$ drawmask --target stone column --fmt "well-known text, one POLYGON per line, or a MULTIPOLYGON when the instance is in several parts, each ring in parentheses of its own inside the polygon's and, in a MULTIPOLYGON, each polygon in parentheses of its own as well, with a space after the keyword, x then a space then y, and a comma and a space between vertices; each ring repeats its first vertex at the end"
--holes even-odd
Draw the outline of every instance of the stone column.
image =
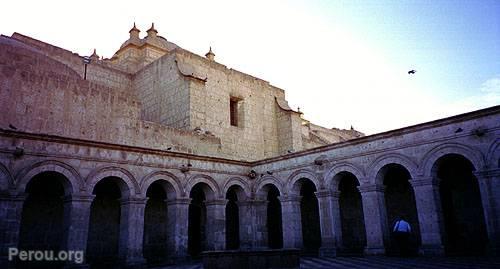
POLYGON ((487 248, 488 255, 496 256, 500 256, 500 169, 488 170, 478 171, 474 173, 478 181, 479 185, 485 221, 488 237, 488 250, 487 248))
POLYGON ((281 202, 282 210, 282 217, 283 239, 284 248, 293 248, 302 249, 303 245, 302 235, 301 212, 300 204, 301 196, 295 195, 288 195, 284 196, 280 196, 278 197, 281 202))
POLYGON ((438 179, 428 178, 416 178, 410 181, 414 191, 420 230, 421 240, 422 244, 420 250, 423 255, 428 255, 432 256, 439 255, 444 255, 444 249, 441 236, 444 231, 444 227, 438 183, 438 179))
MULTIPOLYGON (((64 198, 64 229, 65 236, 63 236, 64 240, 62 250, 69 251, 86 251, 88 237, 88 233, 90 217, 91 205, 95 195, 71 195, 64 198)), ((85 262, 82 264, 78 264, 71 260, 69 263, 65 265, 65 268, 87 268, 88 266, 85 262)))
POLYGON ((255 220, 256 216, 256 211, 255 204, 254 200, 248 200, 244 201, 238 201, 237 203, 239 211, 239 229, 240 245, 240 249, 252 249, 255 245, 254 243, 257 225, 255 220))
POLYGON ((253 231, 253 248, 256 249, 268 248, 268 242, 267 219, 267 209, 268 201, 266 200, 257 199, 252 201, 253 213, 252 219, 253 231))
POLYGON ((140 268, 145 267, 146 261, 143 256, 143 243, 144 221, 144 213, 147 199, 141 198, 127 198, 121 200, 120 236, 119 243, 119 258, 123 267, 130 268, 140 268))
POLYGON ((367 245, 365 249, 365 255, 380 255, 385 254, 385 249, 384 242, 387 242, 389 234, 387 222, 385 202, 384 192, 384 188, 382 185, 363 185, 358 187, 362 197, 363 208, 366 233, 367 245))
POLYGON ((0 194, 0 268, 14 268, 15 264, 8 261, 8 254, 9 248, 16 247, 18 246, 20 228, 22 212, 23 205, 26 197, 25 195, 20 195, 0 194))
POLYGON ((322 245, 318 252, 321 257, 335 257, 337 247, 341 241, 341 222, 339 202, 339 192, 335 192, 323 190, 315 193, 318 200, 320 221, 321 233, 321 239, 322 245))
POLYGON ((207 231, 206 236, 207 246, 207 250, 224 250, 226 237, 225 236, 225 207, 228 200, 222 199, 218 199, 214 200, 205 202, 207 215, 207 220, 206 227, 207 231))
POLYGON ((168 228, 167 226, 168 240, 167 245, 168 255, 173 262, 183 261, 187 259, 188 255, 188 232, 189 210, 190 198, 180 198, 173 200, 167 201, 167 212, 168 216, 167 218, 168 228))

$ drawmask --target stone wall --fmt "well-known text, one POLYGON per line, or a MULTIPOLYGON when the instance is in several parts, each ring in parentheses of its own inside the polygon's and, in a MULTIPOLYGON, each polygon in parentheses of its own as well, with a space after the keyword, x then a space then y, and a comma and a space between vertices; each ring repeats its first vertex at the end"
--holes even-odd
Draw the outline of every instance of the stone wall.
MULTIPOLYGON (((148 36, 143 39, 136 38, 133 33, 111 59, 101 59, 94 53, 91 57, 91 63, 87 65, 86 79, 93 84, 103 86, 95 91, 108 91, 135 96, 140 104, 140 119, 189 132, 193 131, 220 139, 220 155, 213 155, 210 150, 204 151, 205 146, 200 145, 198 152, 205 155, 222 156, 244 160, 256 160, 267 158, 356 137, 350 133, 317 127, 313 130, 305 130, 300 114, 289 108, 283 90, 273 86, 268 82, 229 68, 212 60, 197 55, 182 49, 162 37, 154 35, 154 31, 148 31, 148 36), (229 100, 238 100, 238 126, 231 126, 230 121, 229 100)), ((14 32, 11 38, 3 37, 10 42, 17 42, 28 50, 33 50, 69 68, 57 73, 63 76, 74 75, 80 78, 84 77, 83 57, 69 51, 14 32)), ((38 66, 43 70, 49 70, 48 66, 38 66)))
MULTIPOLYGON (((130 74, 113 68, 104 62, 95 60, 87 66, 87 79, 97 84, 123 92, 131 92, 131 76, 130 74)), ((37 48, 38 52, 62 63, 74 70, 82 79, 84 76, 84 66, 82 56, 72 52, 49 44, 18 33, 14 33, 11 38, 28 45, 33 48, 37 48)))
MULTIPOLYGON (((207 248, 213 250, 224 249, 225 195, 232 185, 242 189, 240 209, 247 215, 241 219, 256 224, 249 226, 246 246, 265 247, 266 239, 252 239, 267 234, 260 222, 266 222, 266 209, 262 210, 264 189, 272 185, 279 190, 279 202, 282 209, 284 246, 302 247, 300 196, 300 182, 306 181, 314 185, 318 206, 321 235, 320 255, 335 255, 335 249, 342 247, 342 232, 338 196, 338 174, 349 172, 359 183, 357 190, 361 194, 366 235, 365 254, 381 254, 390 247, 387 209, 384 200, 383 178, 378 175, 389 164, 400 165, 407 170, 411 178, 407 179, 414 190, 418 223, 414 228, 420 230, 421 250, 424 254, 442 254, 440 219, 434 192, 436 176, 434 167, 439 158, 451 154, 462 156, 470 162, 479 187, 490 250, 497 251, 500 244, 499 203, 500 148, 498 138, 500 134, 500 106, 484 110, 341 143, 294 153, 285 156, 253 162, 238 161, 122 145, 115 145, 79 139, 40 134, 31 134, 16 130, 0 130, 0 186, 4 186, 1 198, 2 232, 8 235, 1 244, 3 256, 18 239, 20 216, 26 187, 35 176, 45 172, 55 172, 66 178, 65 195, 71 195, 73 204, 94 199, 90 195, 101 180, 111 178, 121 182, 120 192, 123 199, 120 210, 144 210, 147 190, 155 181, 167 185, 167 210, 169 222, 174 220, 176 225, 169 225, 169 243, 175 249, 170 252, 177 258, 186 258, 188 197, 197 185, 204 192, 207 203, 207 222, 217 225, 207 227, 206 235, 213 239, 207 248), (251 169, 257 172, 257 177, 247 177, 251 169)), ((126 241, 120 239, 118 252, 128 254, 117 258, 131 264, 141 261, 143 216, 131 213, 120 219, 120 232, 136 236, 126 241)), ((88 224, 88 218, 73 220, 73 228, 88 224)), ((83 239, 74 241, 81 245, 76 249, 86 248, 87 242, 83 239)), ((0 74, 6 73, 3 67, 0 74)))
MULTIPOLYGON (((365 254, 384 254, 391 246, 390 226, 402 198, 409 198, 410 218, 423 254, 443 254, 446 232, 443 226, 439 189, 443 184, 439 174, 442 158, 461 159, 463 180, 476 187, 474 208, 466 208, 467 218, 477 219, 481 234, 468 233, 469 237, 488 237, 486 248, 493 256, 500 252, 500 106, 426 123, 297 152, 303 145, 300 116, 286 105, 283 91, 265 82, 178 48, 147 66, 135 76, 134 92, 112 82, 107 86, 95 81, 84 81, 66 56, 57 56, 61 49, 50 47, 39 49, 37 41, 28 45, 15 38, 0 37, 0 267, 6 267, 7 249, 30 237, 20 227, 31 224, 23 216, 23 207, 28 204, 28 217, 44 208, 42 204, 32 202, 27 188, 36 177, 45 173, 58 174, 51 181, 64 189, 64 220, 60 248, 82 250, 88 247, 102 250, 87 255, 103 258, 104 249, 117 245, 111 256, 126 265, 144 264, 143 249, 144 217, 149 187, 156 182, 161 185, 167 199, 167 247, 172 259, 187 258, 190 195, 196 190, 203 193, 207 224, 201 233, 206 235, 206 250, 225 249, 225 197, 231 187, 238 189, 238 205, 240 212, 241 245, 256 249, 265 247, 269 238, 266 223, 282 224, 281 228, 273 226, 273 231, 282 232, 283 247, 303 248, 308 227, 301 224, 303 210, 317 210, 306 219, 320 224, 321 242, 320 255, 336 256, 336 248, 342 248, 342 219, 358 218, 354 226, 358 230, 364 227, 366 235, 350 242, 353 247, 364 247, 365 254), (404 171, 395 176, 411 195, 387 197, 392 194, 385 181, 390 166, 404 171), (355 182, 350 191, 359 194, 361 200, 350 202, 342 197, 341 175, 349 174, 355 182), (229 98, 239 99, 240 124, 231 127, 229 119, 229 98), (307 183, 310 187, 308 197, 317 199, 317 206, 301 209, 301 192, 307 183), (102 246, 97 238, 106 232, 93 227, 112 225, 120 234, 111 234, 102 246), (112 198, 116 203, 113 210, 98 206, 100 187, 105 198, 112 198), (340 216, 342 203, 347 210, 356 206, 357 214, 340 216), (272 201, 272 214, 268 218, 266 197, 272 201), (90 221, 110 216, 116 214, 105 223, 90 221), (161 99, 163 93, 171 94, 172 102, 161 99), (199 136, 190 130, 199 127, 199 136), (114 197, 107 191, 115 187, 114 197)), ((40 187, 39 192, 61 200, 61 193, 51 195, 40 187)), ((463 211, 450 200, 452 210, 463 211)), ((458 188, 449 190, 455 192, 469 194, 458 188)), ((452 174, 446 175, 448 182, 453 182, 452 174)), ((43 231, 29 229, 41 235, 43 231)), ((60 229, 48 228, 50 233, 60 229)))
POLYGON ((276 98, 286 104, 283 91, 270 85, 266 82, 231 69, 181 49, 175 49, 147 66, 135 74, 133 80, 133 88, 136 95, 142 104, 142 119, 185 130, 199 130, 204 133, 212 134, 221 139, 223 153, 228 157, 245 160, 255 160, 302 149, 300 134, 300 118, 289 110, 281 110, 276 103, 276 98), (238 100, 238 126, 231 126, 230 121, 229 103, 231 98, 238 100))
POLYGON ((222 156, 219 139, 214 137, 175 129, 157 123, 140 120, 141 105, 133 95, 80 79, 78 75, 65 65, 41 54, 37 51, 31 50, 7 40, 3 39, 1 44, 0 62, 0 116, 1 128, 22 130, 26 132, 49 134, 117 144, 140 146, 149 148, 168 149, 175 151, 222 156))
MULTIPOLYGON (((267 82, 226 67, 220 64, 183 50, 174 50, 177 59, 184 69, 202 79, 206 78, 206 82, 198 80, 191 80, 190 101, 191 128, 199 127, 212 133, 221 138, 223 149, 228 155, 236 159, 255 160, 279 154, 279 140, 282 138, 278 132, 278 110, 275 99, 277 98, 286 103, 283 90, 272 86, 267 82), (229 102, 232 97, 238 100, 240 116, 238 126, 230 126, 229 102)), ((290 134, 299 131, 289 128, 282 131, 290 134)))
POLYGON ((409 166, 410 172, 416 175, 422 174, 429 164, 425 163, 428 153, 440 150, 440 145, 447 141, 453 141, 449 147, 463 148, 462 151, 473 151, 468 155, 480 168, 486 164, 486 155, 491 144, 499 135, 498 122, 498 115, 494 113, 499 107, 493 107, 483 116, 476 116, 482 112, 462 115, 441 120, 408 127, 351 140, 340 143, 324 146, 295 153, 285 156, 272 158, 256 162, 258 171, 288 171, 314 164, 315 159, 324 159, 331 164, 347 163, 360 168, 363 178, 375 177, 374 173, 375 165, 388 158, 398 158, 409 166), (473 148, 480 149, 482 153, 476 151, 469 150, 473 148), (392 152, 390 156, 383 156, 387 152, 392 152), (294 164, 290 166, 292 159, 294 164))
POLYGON ((364 134, 360 132, 353 129, 349 130, 334 128, 329 129, 312 123, 306 120, 302 120, 302 131, 303 149, 307 149, 326 145, 334 143, 342 142, 348 140, 364 136, 364 134))
POLYGON ((186 81, 183 76, 179 74, 179 71, 175 63, 176 59, 174 54, 169 54, 152 63, 138 72, 134 75, 133 86, 136 95, 142 104, 142 119, 185 130, 192 130, 190 123, 190 98, 189 81, 186 81))

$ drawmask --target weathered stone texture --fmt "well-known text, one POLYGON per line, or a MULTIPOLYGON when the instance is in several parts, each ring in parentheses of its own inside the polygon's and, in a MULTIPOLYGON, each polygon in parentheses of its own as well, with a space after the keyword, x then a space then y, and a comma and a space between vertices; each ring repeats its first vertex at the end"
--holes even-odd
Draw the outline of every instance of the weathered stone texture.
MULTIPOLYGON (((175 151, 194 152, 205 155, 245 160, 258 160, 354 138, 363 134, 352 130, 327 129, 313 124, 302 118, 302 114, 289 108, 283 90, 273 86, 268 82, 251 76, 185 50, 157 35, 153 26, 145 38, 140 39, 135 28, 130 37, 120 48, 111 59, 100 59, 95 52, 90 58, 91 62, 85 66, 87 83, 80 80, 84 77, 83 57, 69 51, 17 33, 9 37, 2 37, 3 45, 14 54, 19 54, 16 48, 29 50, 21 60, 21 70, 31 57, 40 61, 31 66, 30 72, 36 72, 40 77, 29 78, 30 83, 20 87, 37 88, 40 95, 47 97, 48 103, 38 95, 30 95, 20 100, 5 96, 5 100, 15 100, 19 104, 15 109, 16 113, 34 112, 40 117, 49 118, 62 114, 67 116, 48 123, 37 123, 36 129, 42 130, 46 133, 59 134, 63 128, 58 127, 75 121, 81 123, 81 129, 70 128, 72 137, 81 136, 98 140, 103 126, 109 127, 115 124, 120 127, 111 128, 112 133, 125 132, 125 136, 106 137, 105 142, 139 145, 137 141, 147 140, 149 136, 133 128, 147 121, 185 131, 185 133, 174 132, 173 136, 182 137, 181 141, 171 139, 175 151), (238 100, 238 126, 231 126, 230 121, 229 103, 232 98, 238 100), (199 143, 199 134, 209 135, 203 140, 211 140, 221 148, 208 146, 204 143, 199 143), (36 111, 36 106, 50 111, 53 105, 55 110, 48 112, 50 117, 36 111), (82 95, 73 97, 65 93, 70 89, 82 95), (47 94, 44 87, 49 87, 56 91, 47 94), (67 109, 57 108, 62 104, 67 104, 67 109), (52 75, 46 76, 49 69, 52 75)), ((5 72, 9 77, 13 70, 5 72)), ((25 80, 18 76, 13 80, 25 80)), ((155 145, 167 143, 156 141, 155 145)), ((169 129, 158 126, 162 131, 169 129)), ((170 136, 170 132, 161 135, 170 136)))
POLYGON ((43 56, 36 51, 32 51, 3 41, 1 45, 0 57, 10 64, 0 66, 1 96, 0 103, 2 111, 0 118, 4 128, 8 128, 9 124, 20 130, 35 133, 43 133, 120 144, 140 146, 149 148, 168 149, 175 151, 221 156, 219 138, 203 135, 196 135, 191 132, 184 131, 168 127, 157 123, 140 120, 141 105, 133 95, 79 79, 67 66, 43 56))
POLYGON ((282 90, 263 81, 183 50, 158 36, 153 26, 145 39, 138 39, 135 29, 113 58, 92 63, 88 80, 82 80, 80 57, 59 48, 16 34, 12 38, 0 36, 0 268, 16 266, 7 260, 8 247, 45 244, 54 249, 86 250, 86 263, 106 260, 124 267, 140 267, 147 263, 186 260, 204 250, 224 250, 230 242, 231 247, 252 250, 267 248, 298 248, 325 256, 335 256, 341 253, 387 254, 395 249, 391 230, 397 214, 406 214, 415 231, 413 238, 419 253, 426 255, 486 254, 499 255, 500 244, 500 106, 364 137, 355 130, 326 129, 310 123, 288 107, 282 90), (238 125, 231 126, 229 109, 231 99, 237 103, 238 125), (153 241, 150 232, 160 225, 166 228, 153 241), (230 206, 238 209, 226 214, 228 192, 233 195, 230 206), (58 210, 45 219, 53 203, 58 210), (238 223, 238 228, 227 229, 226 223, 238 223), (453 214, 460 216, 461 225, 453 218, 453 214))

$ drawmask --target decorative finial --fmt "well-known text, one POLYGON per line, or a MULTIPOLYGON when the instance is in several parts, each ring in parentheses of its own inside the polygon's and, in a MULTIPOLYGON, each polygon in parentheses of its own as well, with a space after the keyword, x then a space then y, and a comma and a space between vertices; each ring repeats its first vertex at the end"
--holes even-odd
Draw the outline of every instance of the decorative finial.
POLYGON ((147 30, 148 37, 156 37, 156 36, 158 32, 155 28, 154 25, 154 24, 153 22, 151 28, 147 30))
POLYGON ((209 50, 210 51, 205 54, 206 58, 210 60, 210 61, 214 61, 215 54, 213 52, 211 48, 211 46, 210 46, 209 50))
POLYGON ((96 50, 94 47, 93 53, 90 57, 90 58, 92 61, 96 61, 99 60, 99 57, 96 52, 96 50))
POLYGON ((139 38, 139 35, 140 31, 136 26, 135 21, 133 24, 133 27, 129 30, 130 36, 131 39, 135 38, 139 38))

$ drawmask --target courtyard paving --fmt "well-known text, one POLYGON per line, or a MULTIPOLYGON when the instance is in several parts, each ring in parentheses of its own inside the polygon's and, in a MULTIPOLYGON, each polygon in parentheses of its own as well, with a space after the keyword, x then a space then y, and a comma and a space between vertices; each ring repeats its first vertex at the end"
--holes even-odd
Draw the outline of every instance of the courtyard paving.
MULTIPOLYGON (((377 256, 372 256, 368 257, 347 257, 327 258, 301 257, 300 269, 316 269, 337 268, 341 269, 354 268, 366 269, 370 268, 379 269, 399 268, 406 269, 414 268, 425 269, 472 269, 470 268, 479 269, 500 268, 500 258, 484 257, 422 257, 406 258, 377 256)), ((202 263, 192 263, 183 265, 175 266, 162 267, 162 269, 203 269, 202 263)))

